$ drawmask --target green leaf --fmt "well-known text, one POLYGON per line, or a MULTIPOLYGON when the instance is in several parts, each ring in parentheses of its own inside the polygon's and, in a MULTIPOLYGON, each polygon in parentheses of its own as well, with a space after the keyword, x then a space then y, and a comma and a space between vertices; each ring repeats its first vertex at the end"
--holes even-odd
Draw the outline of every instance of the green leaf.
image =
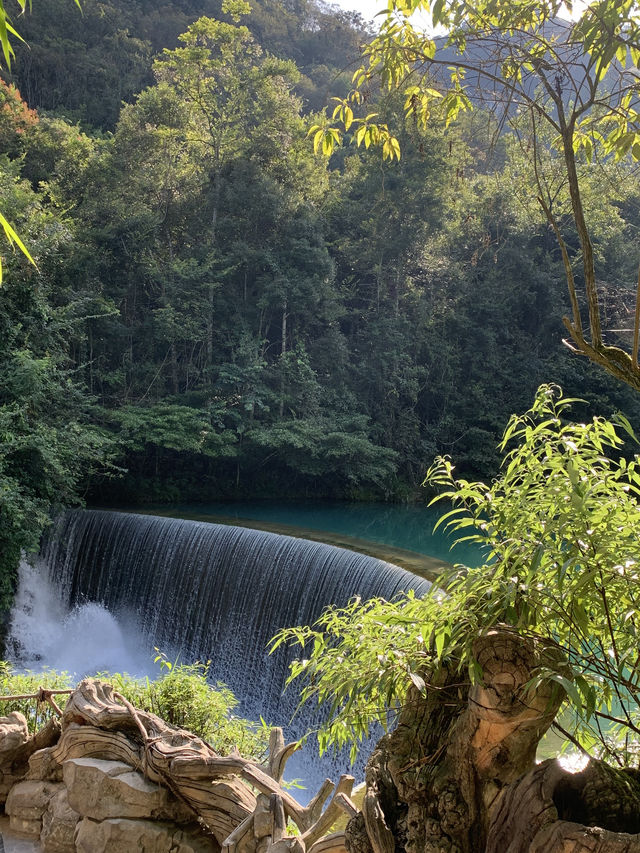
POLYGON ((426 685, 424 679, 418 674, 413 672, 409 672, 409 676, 412 682, 421 694, 426 695, 426 685))
POLYGON ((447 633, 443 630, 441 630, 436 633, 435 638, 435 644, 437 657, 441 659, 442 658, 444 649, 449 638, 447 633))
POLYGON ((579 691, 573 681, 559 673, 550 673, 548 676, 549 680, 553 681, 560 685, 576 707, 582 708, 582 698, 579 691))
MULTIPOLYGON (((4 230, 5 236, 11 246, 16 245, 29 261, 29 262, 35 266, 35 262, 24 244, 14 229, 1 212, 0 214, 0 224, 4 230)), ((2 282, 2 265, 0 262, 0 285, 2 282)))

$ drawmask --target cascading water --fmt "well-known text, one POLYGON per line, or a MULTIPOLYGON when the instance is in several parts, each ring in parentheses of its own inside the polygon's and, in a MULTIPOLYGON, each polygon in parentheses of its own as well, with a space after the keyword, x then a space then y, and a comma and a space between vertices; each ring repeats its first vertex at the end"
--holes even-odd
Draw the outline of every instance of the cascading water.
MULTIPOLYGON (((45 540, 37 564, 59 592, 64 607, 71 608, 91 602, 100 604, 121 621, 134 625, 151 650, 155 646, 170 654, 179 654, 181 661, 211 660, 213 677, 229 685, 240 701, 242 713, 255 720, 260 715, 271 722, 287 723, 298 701, 292 690, 282 695, 288 668, 287 649, 270 656, 265 652, 269 640, 281 627, 312 623, 328 604, 343 605, 355 596, 390 598, 411 588, 421 595, 429 586, 428 582, 388 563, 333 546, 250 529, 176 519, 92 510, 70 512, 60 518, 45 540)), ((289 734, 297 737, 306 730, 310 719, 300 718, 290 727, 289 734)), ((109 637, 100 637, 100 623, 93 623, 89 633, 94 641, 109 643, 109 637)))
POLYGON ((135 626, 121 624, 104 606, 93 602, 70 608, 62 600, 58 589, 32 565, 24 561, 20 564, 19 587, 12 613, 8 650, 12 658, 22 667, 38 671, 43 666, 75 674, 79 677, 86 673, 126 671, 138 675, 153 674, 153 665, 140 636, 136 635, 135 626))

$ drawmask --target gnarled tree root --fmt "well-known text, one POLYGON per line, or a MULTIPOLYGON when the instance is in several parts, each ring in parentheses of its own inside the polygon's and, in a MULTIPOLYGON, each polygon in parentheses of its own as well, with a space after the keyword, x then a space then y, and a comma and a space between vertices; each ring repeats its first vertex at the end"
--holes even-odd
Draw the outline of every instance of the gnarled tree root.
POLYGON ((158 717, 135 708, 109 684, 86 678, 73 692, 62 714, 61 725, 56 722, 26 744, 26 723, 21 715, 6 718, 4 766, 27 771, 26 759, 31 755, 28 774, 30 778, 60 781, 62 777, 62 763, 70 758, 89 757, 123 761, 141 772, 151 781, 165 785, 195 812, 227 853, 346 853, 344 833, 331 833, 332 826, 343 812, 352 815, 358 811, 349 799, 354 779, 344 775, 335 787, 328 779, 307 806, 301 806, 281 784, 286 762, 295 749, 297 744, 285 744, 281 729, 272 730, 268 760, 263 767, 236 754, 220 757, 208 743, 188 732, 171 727, 158 717), (287 819, 296 823, 299 836, 286 836, 287 819))
POLYGON ((640 853, 640 778, 637 772, 613 768, 600 761, 590 761, 582 771, 573 773, 562 767, 559 761, 553 759, 541 763, 505 790, 493 814, 485 853, 584 853, 640 853))

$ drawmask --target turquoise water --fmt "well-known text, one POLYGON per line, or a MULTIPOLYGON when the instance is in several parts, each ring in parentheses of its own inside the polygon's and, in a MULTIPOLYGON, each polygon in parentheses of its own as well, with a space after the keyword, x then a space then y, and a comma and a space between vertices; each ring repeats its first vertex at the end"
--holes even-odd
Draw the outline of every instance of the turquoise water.
MULTIPOLYGON (((439 529, 434 534, 433 529, 438 519, 449 507, 445 504, 430 508, 420 505, 406 505, 338 502, 332 503, 285 502, 216 502, 204 504, 180 504, 155 508, 160 512, 205 520, 210 516, 211 522, 221 517, 225 519, 252 520, 274 524, 292 525, 309 530, 334 533, 408 550, 450 562, 476 566, 482 564, 482 556, 477 546, 466 543, 453 547, 453 538, 439 529)), ((147 512, 153 512, 153 507, 146 507, 147 512)))

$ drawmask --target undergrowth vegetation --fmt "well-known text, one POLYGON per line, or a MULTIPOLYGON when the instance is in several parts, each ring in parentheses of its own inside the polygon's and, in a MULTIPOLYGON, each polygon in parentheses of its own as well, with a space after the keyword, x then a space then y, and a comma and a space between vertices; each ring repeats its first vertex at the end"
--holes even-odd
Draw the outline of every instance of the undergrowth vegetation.
MULTIPOLYGON (((210 685, 210 663, 177 664, 170 665, 164 661, 160 676, 154 679, 134 677, 126 673, 97 672, 96 677, 109 683, 136 708, 155 714, 174 727, 186 729, 204 739, 220 754, 227 754, 235 747, 244 757, 259 759, 265 754, 268 745, 269 729, 264 723, 255 723, 236 715, 237 700, 231 691, 223 684, 210 685)), ((18 672, 7 661, 0 661, 0 696, 19 696, 36 693, 39 687, 52 690, 73 688, 74 680, 68 672, 51 670, 18 672)), ((1 712, 4 716, 12 711, 20 711, 27 719, 30 731, 40 729, 54 713, 50 705, 30 699, 3 701, 1 712)), ((66 695, 54 696, 60 707, 64 708, 66 695)))

